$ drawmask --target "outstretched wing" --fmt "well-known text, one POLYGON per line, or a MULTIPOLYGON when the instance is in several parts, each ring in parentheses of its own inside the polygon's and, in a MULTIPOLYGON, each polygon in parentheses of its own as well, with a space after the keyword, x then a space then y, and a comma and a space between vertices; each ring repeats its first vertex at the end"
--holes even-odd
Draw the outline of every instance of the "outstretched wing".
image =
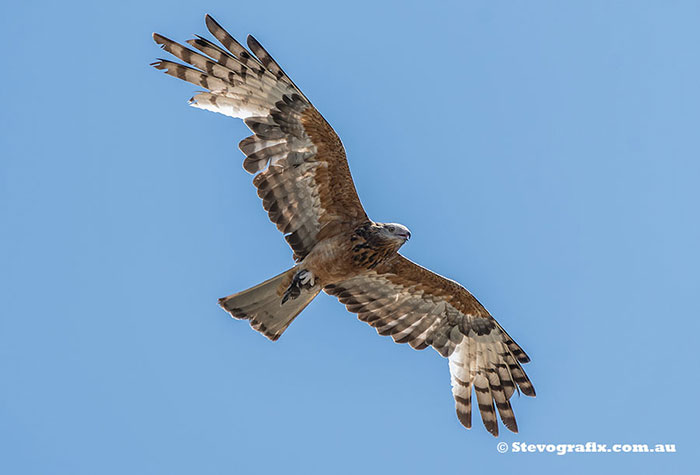
POLYGON ((270 218, 284 234, 297 260, 303 259, 319 240, 351 228, 367 219, 353 183, 342 144, 336 133, 273 59, 253 37, 248 37, 249 52, 212 18, 207 14, 206 23, 209 30, 224 48, 198 36, 186 43, 200 51, 195 51, 154 33, 154 40, 166 50, 189 65, 161 59, 152 65, 170 75, 200 86, 208 90, 194 96, 190 101, 192 106, 243 119, 254 134, 240 142, 239 146, 245 155, 244 168, 255 176, 253 182, 270 218))
POLYGON ((467 428, 471 428, 471 393, 474 388, 483 423, 489 432, 498 436, 498 427, 494 402, 505 426, 513 432, 517 432, 517 424, 509 401, 517 387, 526 395, 534 396, 536 392, 520 364, 530 361, 528 357, 478 301, 465 289, 457 283, 431 272, 398 254, 371 271, 325 288, 327 293, 338 297, 350 312, 357 313, 360 320, 367 322, 382 335, 391 335, 397 343, 409 343, 412 347, 420 350, 432 345, 443 357, 448 357, 457 414, 460 421, 467 428))

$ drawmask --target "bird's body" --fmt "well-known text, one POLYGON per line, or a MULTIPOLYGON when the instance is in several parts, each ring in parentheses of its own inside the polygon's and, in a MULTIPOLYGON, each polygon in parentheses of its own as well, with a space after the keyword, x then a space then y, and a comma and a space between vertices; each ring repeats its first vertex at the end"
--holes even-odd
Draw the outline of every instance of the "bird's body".
POLYGON ((200 52, 196 52, 155 33, 154 40, 190 66, 162 59, 152 65, 171 75, 206 88, 190 101, 193 106, 244 119, 253 134, 238 145, 245 155, 244 168, 255 176, 253 182, 271 220, 285 236, 294 253, 295 265, 290 269, 252 288, 220 299, 219 304, 235 318, 250 320, 252 327, 272 340, 278 339, 292 321, 322 290, 333 296, 382 334, 418 349, 431 346, 443 356, 448 357, 458 418, 467 428, 471 427, 471 396, 473 387, 485 427, 494 435, 498 434, 496 408, 507 428, 518 432, 509 400, 517 389, 533 397, 535 390, 520 365, 530 359, 485 309, 465 288, 406 259, 398 251, 411 235, 401 224, 373 222, 367 215, 356 193, 341 141, 331 127, 303 94, 255 39, 248 37, 249 52, 207 15, 207 27, 225 48, 200 37, 187 42, 200 52))
POLYGON ((322 288, 327 285, 334 284, 361 273, 377 265, 397 250, 398 246, 393 243, 377 239, 368 232, 364 232, 367 228, 371 228, 372 224, 368 223, 351 232, 343 233, 320 241, 298 265, 300 269, 308 270, 320 284, 322 288))

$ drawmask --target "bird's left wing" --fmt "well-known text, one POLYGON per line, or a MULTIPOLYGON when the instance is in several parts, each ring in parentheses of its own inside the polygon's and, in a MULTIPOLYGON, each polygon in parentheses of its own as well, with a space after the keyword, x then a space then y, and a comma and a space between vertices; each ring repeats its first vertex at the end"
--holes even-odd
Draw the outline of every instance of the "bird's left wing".
POLYGON ((525 395, 535 396, 534 388, 520 365, 530 359, 479 302, 459 284, 432 272, 397 254, 394 258, 382 263, 372 270, 339 283, 325 287, 324 291, 335 296, 352 312, 375 328, 380 335, 391 335, 397 343, 407 343, 418 350, 432 345, 443 357, 448 357, 458 418, 466 428, 471 428, 471 393, 474 388, 483 423, 489 432, 498 436, 498 427, 494 402, 505 426, 513 432, 517 432, 517 424, 509 401, 517 386, 525 395))
POLYGON ((243 119, 254 134, 241 142, 239 146, 245 155, 244 168, 255 176, 253 182, 270 218, 284 234, 297 260, 303 259, 319 240, 347 230, 368 219, 356 192, 341 141, 331 127, 269 54, 252 36, 248 37, 248 50, 241 45, 211 17, 206 15, 207 28, 221 44, 223 48, 202 37, 187 41, 197 52, 156 33, 153 39, 166 50, 189 65, 162 59, 152 64, 158 70, 207 89, 191 98, 190 104, 196 107, 243 119))

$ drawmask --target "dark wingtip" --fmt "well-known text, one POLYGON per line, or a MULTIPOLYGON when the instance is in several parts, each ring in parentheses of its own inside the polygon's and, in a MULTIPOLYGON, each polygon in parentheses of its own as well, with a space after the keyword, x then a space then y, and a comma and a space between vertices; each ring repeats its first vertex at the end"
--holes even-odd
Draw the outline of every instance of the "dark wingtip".
POLYGON ((165 44, 169 42, 172 43, 173 41, 162 35, 158 33, 154 32, 152 35, 153 41, 157 44, 163 49, 165 48, 165 44))
POLYGON ((220 30, 224 29, 221 26, 210 14, 206 14, 205 17, 205 22, 208 29, 213 35, 214 33, 213 29, 214 30, 218 29, 220 30))
POLYGON ((518 433, 518 428, 517 423, 515 419, 508 419, 504 420, 502 419, 504 424, 510 431, 514 433, 518 433))
POLYGON ((251 50, 261 48, 261 46, 259 42, 253 36, 249 34, 250 35, 247 35, 246 41, 248 46, 251 50))
POLYGON ((461 424, 467 429, 471 429, 472 426, 471 421, 471 413, 468 414, 457 411, 457 417, 461 424))

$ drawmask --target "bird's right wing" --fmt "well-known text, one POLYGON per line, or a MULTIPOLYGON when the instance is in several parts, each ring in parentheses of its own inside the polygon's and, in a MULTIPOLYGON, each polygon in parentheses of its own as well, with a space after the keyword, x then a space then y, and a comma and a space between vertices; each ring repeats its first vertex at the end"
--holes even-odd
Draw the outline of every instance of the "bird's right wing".
POLYGON ((245 155, 244 168, 255 176, 253 182, 268 214, 291 246, 297 260, 303 259, 319 240, 350 229, 368 219, 357 194, 348 166, 344 149, 337 134, 274 60, 252 36, 248 37, 249 51, 240 44, 211 17, 206 15, 207 28, 224 48, 201 37, 186 42, 198 51, 183 46, 159 34, 154 34, 154 39, 165 50, 189 65, 162 59, 152 65, 175 77, 203 87, 207 90, 194 96, 189 103, 196 107, 243 119, 254 134, 240 142, 239 146, 245 155))
POLYGON ((458 418, 466 428, 471 428, 471 395, 473 387, 484 426, 494 435, 498 435, 495 405, 505 426, 513 432, 517 432, 517 424, 509 401, 517 387, 527 396, 535 396, 534 388, 521 365, 530 359, 471 293, 455 282, 445 278, 397 254, 394 258, 380 264, 372 270, 324 288, 325 292, 338 298, 350 312, 357 313, 360 320, 367 322, 382 335, 390 335, 398 343, 409 343, 413 348, 422 349, 431 346, 443 356, 448 358, 458 418))

